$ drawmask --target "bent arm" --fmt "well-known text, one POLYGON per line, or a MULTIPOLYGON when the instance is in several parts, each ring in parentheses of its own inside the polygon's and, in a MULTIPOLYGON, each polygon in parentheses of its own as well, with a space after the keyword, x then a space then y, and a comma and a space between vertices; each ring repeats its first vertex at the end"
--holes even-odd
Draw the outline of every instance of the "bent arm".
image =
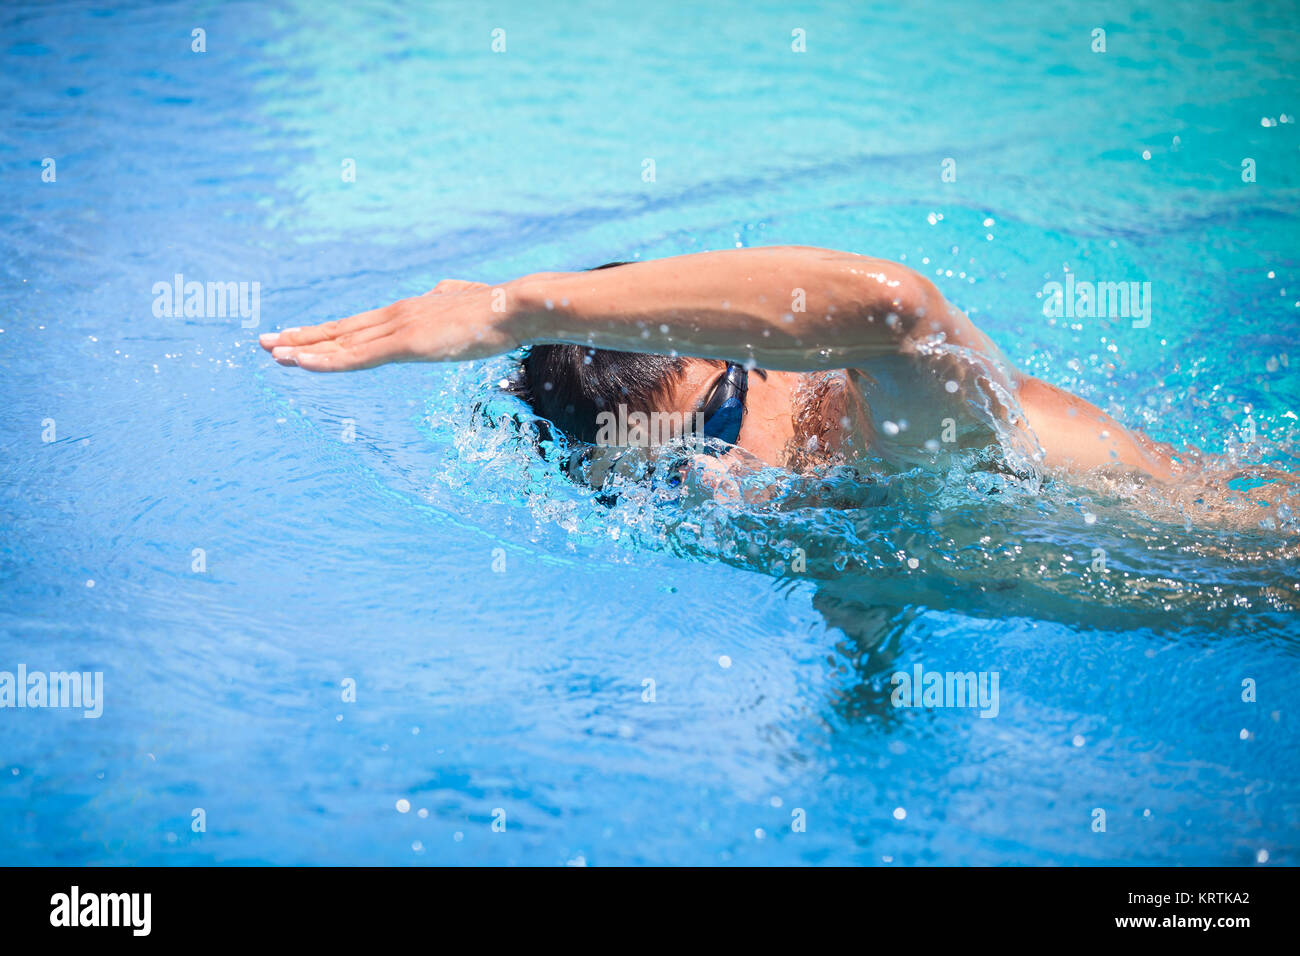
POLYGON ((511 282, 517 310, 515 321, 523 339, 531 343, 570 343, 617 350, 679 354, 741 362, 752 359, 759 367, 795 372, 858 366, 868 360, 905 351, 915 340, 938 333, 972 347, 992 347, 964 316, 950 308, 930 282, 906 266, 863 256, 807 247, 774 247, 699 253, 590 272, 543 274, 511 282))

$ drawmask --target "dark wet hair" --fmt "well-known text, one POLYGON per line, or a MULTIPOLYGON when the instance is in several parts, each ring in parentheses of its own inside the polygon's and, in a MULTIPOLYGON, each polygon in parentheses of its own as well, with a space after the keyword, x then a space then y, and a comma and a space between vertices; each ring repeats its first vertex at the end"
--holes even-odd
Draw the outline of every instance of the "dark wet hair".
MULTIPOLYGON (((509 380, 508 391, 524 400, 537 415, 561 431, 571 440, 595 444, 598 432, 597 417, 601 411, 614 411, 622 403, 630 413, 655 411, 685 368, 685 359, 659 354, 626 352, 569 344, 533 345, 522 358, 519 367, 509 380)), ((595 268, 603 269, 629 264, 617 260, 595 268)))

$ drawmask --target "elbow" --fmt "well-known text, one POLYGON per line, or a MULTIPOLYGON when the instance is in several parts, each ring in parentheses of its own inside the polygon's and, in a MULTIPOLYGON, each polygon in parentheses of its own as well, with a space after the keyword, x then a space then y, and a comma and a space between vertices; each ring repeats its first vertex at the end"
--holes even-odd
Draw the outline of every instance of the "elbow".
POLYGON ((847 265, 843 274, 846 296, 852 304, 852 311, 863 321, 879 329, 884 328, 900 345, 903 341, 922 339, 935 334, 951 334, 952 310, 937 287, 927 278, 907 266, 882 260, 864 260, 866 265, 847 265))

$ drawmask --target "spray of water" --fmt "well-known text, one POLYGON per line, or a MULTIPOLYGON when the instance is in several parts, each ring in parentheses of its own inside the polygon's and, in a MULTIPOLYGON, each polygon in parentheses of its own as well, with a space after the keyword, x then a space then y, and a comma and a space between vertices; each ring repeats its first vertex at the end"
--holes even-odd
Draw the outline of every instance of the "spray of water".
MULTIPOLYGON (((634 561, 637 550, 660 549, 697 561, 719 561, 781 579, 813 581, 828 619, 852 632, 855 619, 881 607, 952 608, 968 613, 1055 619, 1092 627, 1175 629, 1195 623, 1200 631, 1246 627, 1253 616, 1293 615, 1299 610, 1300 488, 1288 472, 1245 461, 1239 447, 1222 456, 1193 456, 1185 483, 1165 487, 1128 475, 1100 473, 1066 478, 1041 474, 1034 451, 1005 429, 988 445, 945 454, 940 466, 889 467, 868 457, 805 459, 799 472, 768 467, 741 453, 729 456, 726 467, 675 468, 685 450, 671 445, 625 452, 615 468, 592 472, 559 437, 548 439, 524 405, 496 389, 504 364, 457 371, 453 402, 428 403, 428 427, 451 435, 454 449, 438 478, 467 495, 525 508, 540 525, 560 529, 572 548, 602 548, 634 561), (664 478, 682 474, 675 486, 664 478)), ((1276 459, 1286 450, 1271 448, 1261 452, 1276 459)))

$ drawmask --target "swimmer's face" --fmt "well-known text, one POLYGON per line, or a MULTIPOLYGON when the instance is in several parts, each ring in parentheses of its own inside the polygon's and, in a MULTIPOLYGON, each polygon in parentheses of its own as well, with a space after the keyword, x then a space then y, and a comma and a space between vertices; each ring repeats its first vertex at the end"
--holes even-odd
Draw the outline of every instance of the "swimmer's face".
MULTIPOLYGON (((781 467, 787 446, 795 434, 792 413, 792 398, 801 376, 786 372, 768 371, 765 376, 749 374, 744 414, 737 446, 770 466, 781 467)), ((681 413, 685 418, 695 413, 725 370, 719 365, 696 360, 687 360, 686 368, 667 394, 664 411, 681 413)), ((738 454, 734 450, 726 458, 738 454)))

